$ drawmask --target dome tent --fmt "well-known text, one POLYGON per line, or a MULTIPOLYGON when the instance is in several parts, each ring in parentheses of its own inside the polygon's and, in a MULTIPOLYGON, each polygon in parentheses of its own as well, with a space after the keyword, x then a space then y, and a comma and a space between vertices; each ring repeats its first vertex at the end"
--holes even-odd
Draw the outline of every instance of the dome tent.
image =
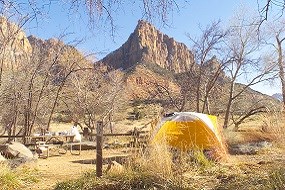
POLYGON ((223 144, 222 137, 219 131, 217 123, 217 118, 216 116, 199 113, 191 112, 176 112, 162 119, 161 123, 159 124, 153 139, 153 143, 158 144, 165 143, 172 147, 177 148, 181 150, 198 149, 204 150, 213 149, 224 149, 223 144))

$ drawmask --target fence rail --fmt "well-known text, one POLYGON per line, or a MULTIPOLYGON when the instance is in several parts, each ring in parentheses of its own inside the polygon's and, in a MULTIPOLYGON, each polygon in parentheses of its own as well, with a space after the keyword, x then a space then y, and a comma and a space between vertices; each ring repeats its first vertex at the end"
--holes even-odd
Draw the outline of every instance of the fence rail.
POLYGON ((3 138, 23 138, 25 136, 21 135, 19 136, 15 136, 11 135, 13 136, 6 135, 2 135, 1 134, 0 139, 3 138))
MULTIPOLYGON (((117 136, 134 136, 136 133, 132 132, 130 133, 107 133, 102 135, 108 137, 117 136)), ((26 137, 24 138, 34 137, 32 136, 25 136, 21 135, 17 136, 2 135, 1 134, 0 139, 11 138, 21 138, 26 137)), ((140 131, 137 133, 141 134, 146 134, 150 132, 146 131, 140 131)), ((98 134, 94 133, 90 133, 92 134, 88 134, 88 136, 95 136, 98 134)), ((83 134, 82 132, 81 134, 83 134)))

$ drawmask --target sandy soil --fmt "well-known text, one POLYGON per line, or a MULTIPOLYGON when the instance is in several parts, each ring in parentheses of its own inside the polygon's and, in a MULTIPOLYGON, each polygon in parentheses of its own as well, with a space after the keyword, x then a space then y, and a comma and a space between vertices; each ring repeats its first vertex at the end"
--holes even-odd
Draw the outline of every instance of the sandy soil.
MULTIPOLYGON (((85 172, 96 168, 96 165, 94 164, 94 160, 96 157, 96 150, 89 150, 87 151, 81 151, 81 155, 72 155, 69 151, 65 154, 61 155, 57 153, 51 153, 51 156, 46 159, 40 158, 34 163, 29 164, 29 167, 36 168, 38 171, 40 176, 39 177, 40 181, 32 186, 27 186, 24 190, 28 190, 44 189, 46 190, 53 189, 57 182, 64 181, 77 178, 85 172)), ((134 129, 134 126, 140 128, 150 121, 149 119, 143 119, 138 121, 126 121, 118 122, 114 127, 114 133, 125 133, 134 129)), ((104 158, 109 157, 115 156, 126 155, 127 149, 118 149, 112 150, 108 149, 103 151, 104 158)), ((50 131, 67 131, 71 129, 72 123, 63 124, 61 123, 53 123, 51 126, 50 131)), ((114 137, 112 138, 106 138, 105 141, 108 142, 118 141, 123 142, 125 137, 114 137)), ((106 132, 107 134, 109 129, 108 127, 106 132)), ((126 140, 129 141, 129 139, 126 140)))
MULTIPOLYGON (((95 150, 90 150, 86 151, 82 151, 80 155, 73 155, 69 152, 63 155, 58 156, 54 155, 46 159, 41 158, 36 161, 29 166, 38 169, 39 177, 40 181, 37 183, 26 187, 21 189, 28 190, 28 189, 35 190, 48 190, 53 189, 58 182, 78 178, 85 172, 96 168, 94 161, 96 154, 95 150)), ((267 149, 266 151, 256 155, 230 155, 228 159, 227 163, 224 163, 227 168, 238 168, 249 174, 250 173, 258 171, 262 172, 275 166, 281 165, 285 164, 284 149, 267 149)), ((121 156, 125 156, 127 149, 118 149, 112 150, 104 150, 103 153, 104 157, 121 156)), ((216 183, 217 179, 213 175, 213 179, 205 178, 201 187, 206 187, 208 182, 209 187, 216 183)), ((193 178, 192 174, 189 178, 193 178)), ((239 170, 234 172, 240 172, 239 170)))
MULTIPOLYGON (((65 181, 70 179, 74 179, 80 177, 84 172, 97 168, 93 161, 96 157, 96 150, 90 150, 86 151, 82 151, 80 155, 72 155, 69 151, 65 154, 61 155, 52 154, 48 159, 39 158, 36 162, 31 164, 31 167, 37 168, 39 175, 40 182, 22 189, 26 190, 30 189, 33 190, 37 190, 41 189, 48 190, 53 189, 56 184, 61 181, 65 181)), ((282 165, 285 163, 284 150, 280 151, 277 149, 268 149, 264 151, 266 152, 261 152, 261 154, 253 155, 233 155, 229 156, 229 160, 227 164, 229 168, 237 166, 242 169, 247 171, 256 170, 266 170, 267 168, 271 168, 277 165, 282 165)), ((104 150, 103 155, 105 156, 126 155, 127 149, 118 149, 112 150, 104 150)), ((130 123, 119 123, 115 128, 115 132, 119 132, 123 131, 121 126, 127 125, 129 126, 128 130, 132 130, 134 125, 130 123)), ((141 123, 137 123, 136 122, 137 126, 142 126, 147 122, 145 121, 141 123)), ((116 141, 116 138, 108 139, 107 137, 106 141, 116 141)), ((209 181, 209 187, 214 183, 210 180, 206 179, 206 181, 209 181)), ((71 126, 66 125, 64 129, 67 129, 71 126)), ((54 126, 58 130, 62 127, 54 126)), ((123 129, 127 132, 126 128, 123 129)), ((192 174, 190 178, 193 178, 192 174)), ((214 181, 218 179, 213 179, 214 181)))
MULTIPOLYGON (((73 155, 69 152, 63 155, 52 155, 47 158, 40 158, 34 163, 30 163, 30 167, 37 169, 39 173, 39 177, 40 181, 37 183, 22 189, 27 190, 29 189, 34 190, 41 190, 45 189, 46 190, 53 189, 57 182, 64 181, 77 178, 85 172, 96 168, 96 165, 94 163, 94 159, 96 158, 96 154, 95 150, 89 150, 87 151, 81 151, 81 155, 73 155)), ((110 157, 116 155, 127 155, 121 150, 111 150, 113 151, 107 150, 109 151, 103 151, 103 155, 110 157)))

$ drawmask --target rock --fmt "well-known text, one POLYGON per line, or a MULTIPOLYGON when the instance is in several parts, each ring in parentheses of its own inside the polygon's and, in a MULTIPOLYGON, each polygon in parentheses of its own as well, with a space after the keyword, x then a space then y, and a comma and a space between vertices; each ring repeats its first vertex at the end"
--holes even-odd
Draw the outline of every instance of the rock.
POLYGON ((32 48, 23 30, 21 30, 17 24, 10 22, 7 18, 3 17, 0 17, 0 27, 1 31, 0 38, 0 43, 2 47, 4 43, 5 52, 4 50, 2 53, 4 55, 0 55, 5 59, 2 60, 4 64, 4 69, 7 69, 16 68, 20 65, 18 65, 21 61, 18 60, 22 60, 27 61, 32 52, 32 48))
POLYGON ((13 142, 9 144, 0 145, 0 152, 2 153, 3 157, 7 159, 8 164, 13 168, 17 167, 22 164, 33 161, 37 159, 33 154, 27 147, 22 144, 18 142, 13 142))
POLYGON ((180 92, 180 87, 168 76, 162 75, 153 71, 152 70, 147 68, 142 65, 138 65, 133 69, 132 73, 128 74, 126 78, 126 85, 130 91, 131 93, 131 98, 138 99, 144 99, 153 98, 153 93, 149 93, 152 92, 156 92, 157 90, 157 85, 171 90, 171 92, 176 94, 180 92))
POLYGON ((4 157, 12 159, 20 158, 24 158, 25 159, 30 160, 34 159, 33 153, 24 145, 18 142, 12 142, 11 144, 7 144, 3 145, 0 146, 0 150, 4 156, 4 157))
POLYGON ((6 161, 6 160, 0 153, 0 162, 2 162, 6 161))
POLYGON ((154 63, 158 65, 163 68, 176 73, 181 73, 187 71, 194 62, 194 58, 193 53, 189 50, 185 44, 177 42, 172 38, 162 33, 149 23, 143 20, 139 20, 138 24, 134 31, 130 36, 126 42, 118 49, 111 53, 100 61, 104 63, 115 69, 121 68, 126 69, 131 67, 135 64, 140 63, 154 63))

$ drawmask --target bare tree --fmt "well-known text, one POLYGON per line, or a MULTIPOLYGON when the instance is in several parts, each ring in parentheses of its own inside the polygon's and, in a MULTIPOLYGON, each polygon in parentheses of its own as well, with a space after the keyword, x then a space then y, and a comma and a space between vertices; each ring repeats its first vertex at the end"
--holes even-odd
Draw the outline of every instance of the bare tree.
MULTIPOLYGON (((224 67, 214 56, 220 54, 222 42, 224 38, 227 34, 227 31, 223 31, 220 27, 220 21, 216 21, 218 22, 213 22, 203 30, 201 29, 202 33, 200 37, 197 39, 192 38, 188 33, 189 38, 193 44, 192 50, 194 54, 196 65, 190 68, 190 71, 187 72, 187 79, 195 83, 194 88, 195 86, 196 102, 196 112, 205 112, 210 113, 209 98, 211 92, 214 88, 216 84, 218 78, 222 72, 224 67), (202 102, 202 106, 200 105, 202 102)), ((187 82, 185 86, 190 86, 187 82)))
POLYGON ((260 24, 264 23, 263 22, 268 20, 270 13, 274 12, 274 10, 277 10, 277 17, 282 17, 284 12, 285 6, 285 1, 273 0, 268 0, 264 2, 260 0, 258 0, 258 8, 260 15, 261 19, 260 20, 260 24))
POLYGON ((230 116, 233 111, 232 108, 234 102, 252 86, 263 81, 271 79, 271 74, 273 67, 263 67, 260 57, 257 53, 260 47, 260 44, 257 37, 258 27, 255 20, 251 20, 245 19, 244 14, 246 13, 242 13, 242 15, 236 15, 235 22, 231 28, 230 33, 227 39, 226 44, 225 57, 226 57, 225 61, 227 64, 225 72, 228 73, 230 82, 229 83, 228 91, 228 95, 226 107, 224 124, 224 128, 228 127, 230 116), (245 85, 239 85, 237 88, 237 82, 241 77, 246 78, 245 85))
MULTIPOLYGON (((22 94, 23 87, 18 84, 17 75, 22 77, 22 73, 19 72, 19 68, 21 68, 23 62, 27 63, 30 59, 31 48, 28 43, 24 33, 19 26, 14 23, 12 23, 6 18, 0 17, 1 28, 0 29, 0 42, 1 46, 0 51, 0 81, 2 101, 1 103, 2 107, 9 111, 5 113, 3 109, 2 122, 7 130, 9 136, 16 135, 16 128, 20 112, 20 108, 21 100, 23 93, 22 94)), ((19 22, 20 27, 27 22, 29 18, 22 18, 19 22)), ((12 140, 10 137, 8 140, 12 140)))
POLYGON ((237 101, 235 101, 233 105, 232 104, 233 110, 231 113, 231 120, 234 125, 234 130, 237 131, 239 130, 240 125, 248 119, 257 114, 261 113, 265 113, 269 111, 269 109, 268 102, 264 101, 263 100, 258 98, 255 93, 249 95, 249 94, 241 96, 237 101), (247 102, 244 101, 246 98, 247 102))
POLYGON ((285 31, 284 20, 279 20, 281 21, 276 21, 269 23, 269 22, 265 25, 266 35, 266 39, 264 39, 266 45, 268 45, 268 58, 267 60, 268 64, 275 68, 276 68, 276 72, 274 74, 280 79, 281 85, 281 89, 283 101, 283 106, 285 109, 285 74, 284 65, 285 67, 284 60, 284 51, 285 31))
POLYGON ((77 15, 80 19, 84 19, 88 20, 89 26, 92 29, 97 28, 95 29, 105 30, 107 26, 110 30, 110 35, 113 36, 115 35, 116 25, 116 15, 121 12, 141 11, 141 17, 151 22, 157 21, 163 23, 161 24, 166 25, 170 23, 169 18, 175 10, 179 11, 179 8, 183 6, 182 3, 187 4, 188 2, 186 0, 178 3, 176 0, 147 0, 133 1, 127 2, 119 0, 98 0, 94 1, 86 0, 83 1, 79 0, 70 0, 66 1, 58 0, 36 1, 21 1, 11 0, 9 1, 0 1, 0 11, 4 16, 22 17, 27 16, 38 23, 43 19, 46 19, 51 9, 56 6, 59 6, 66 10, 67 10, 67 17, 71 18, 71 15, 77 15))
POLYGON ((169 107, 173 108, 177 111, 180 112, 185 110, 185 106, 187 102, 186 97, 186 93, 183 93, 181 90, 180 93, 175 92, 171 87, 166 84, 168 83, 164 84, 160 83, 154 80, 154 81, 149 82, 149 85, 153 88, 148 89, 149 94, 151 95, 149 99, 152 99, 157 98, 162 105, 162 106, 165 110, 166 108, 169 109, 169 107))
POLYGON ((65 107, 63 110, 67 110, 69 114, 73 121, 79 123, 83 127, 87 127, 92 133, 96 128, 96 122, 103 119, 107 115, 109 122, 112 122, 112 114, 115 114, 121 106, 127 102, 124 98, 123 94, 125 93, 123 82, 123 74, 118 71, 113 71, 109 73, 105 73, 95 66, 94 70, 84 71, 80 71, 71 75, 70 83, 66 90, 64 98, 60 100, 64 103, 65 107))

